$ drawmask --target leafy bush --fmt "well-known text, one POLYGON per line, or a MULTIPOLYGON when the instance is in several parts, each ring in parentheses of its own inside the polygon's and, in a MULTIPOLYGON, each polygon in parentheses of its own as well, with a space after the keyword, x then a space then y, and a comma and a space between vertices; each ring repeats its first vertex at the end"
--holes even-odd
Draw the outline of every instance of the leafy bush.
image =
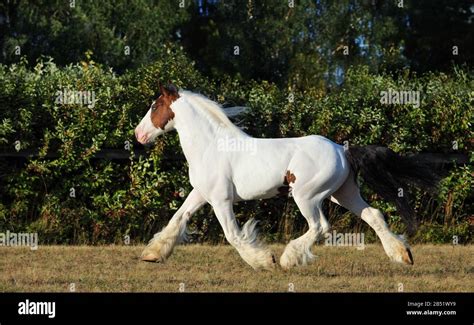
MULTIPOLYGON (((247 105, 252 109, 243 119, 243 126, 250 135, 261 137, 284 137, 322 134, 340 143, 385 145, 401 153, 421 152, 456 152, 468 154, 472 164, 472 135, 471 125, 474 105, 473 78, 467 71, 455 70, 452 75, 430 73, 422 76, 406 74, 395 78, 389 74, 371 75, 365 67, 349 70, 341 89, 326 93, 324 89, 314 88, 298 91, 290 88, 282 90, 272 83, 250 81, 244 84, 234 79, 209 80, 201 75, 180 49, 167 44, 159 61, 135 71, 120 76, 89 59, 60 69, 50 60, 42 60, 31 70, 25 61, 8 66, 0 65, 0 151, 37 151, 38 155, 29 159, 0 158, 0 229, 37 231, 43 243, 93 243, 122 242, 128 235, 133 242, 143 242, 164 226, 191 190, 187 177, 186 162, 181 152, 176 132, 160 138, 156 146, 147 150, 146 156, 138 155, 133 130, 146 111, 157 89, 158 79, 164 82, 171 80, 180 87, 199 91, 222 103, 233 105, 247 105), (420 106, 380 104, 380 92, 390 89, 420 90, 422 97, 420 106), (93 91, 96 99, 93 106, 61 103, 56 100, 61 90, 93 91), (125 160, 93 159, 101 149, 130 150, 130 158, 125 160)), ((443 182, 438 197, 432 198, 425 193, 415 192, 412 201, 423 224, 415 239, 419 241, 449 242, 455 234, 462 243, 472 240, 468 217, 472 215, 473 170, 470 164, 454 168, 443 182)), ((303 232, 306 226, 291 198, 240 203, 236 208, 237 218, 242 221, 252 216, 262 221, 263 232, 269 239, 286 240, 303 232)), ((222 241, 222 232, 210 208, 205 208, 193 218, 190 227, 195 233, 194 240, 222 241)), ((325 208, 329 220, 338 231, 367 231, 369 227, 343 209, 329 203, 325 208)), ((404 228, 394 208, 363 187, 363 193, 370 203, 384 211, 392 227, 402 232, 404 228)))

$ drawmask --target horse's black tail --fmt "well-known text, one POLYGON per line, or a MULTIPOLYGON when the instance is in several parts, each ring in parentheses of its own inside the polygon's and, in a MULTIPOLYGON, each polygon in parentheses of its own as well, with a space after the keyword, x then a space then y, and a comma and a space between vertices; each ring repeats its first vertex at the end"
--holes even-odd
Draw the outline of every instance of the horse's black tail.
POLYGON ((410 237, 415 233, 418 223, 414 210, 409 204, 408 197, 408 185, 413 185, 423 190, 433 193, 436 191, 439 182, 442 178, 442 173, 433 169, 428 163, 427 157, 423 155, 401 156, 388 148, 374 145, 367 146, 351 146, 346 152, 346 156, 352 167, 355 175, 360 174, 363 179, 371 189, 385 200, 394 203, 403 220, 407 226, 407 232, 410 237))

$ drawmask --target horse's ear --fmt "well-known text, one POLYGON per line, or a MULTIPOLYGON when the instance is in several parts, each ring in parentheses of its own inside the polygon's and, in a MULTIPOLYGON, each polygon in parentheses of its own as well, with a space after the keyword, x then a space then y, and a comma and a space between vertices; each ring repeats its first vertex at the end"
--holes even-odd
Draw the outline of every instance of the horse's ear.
POLYGON ((159 89, 161 94, 165 94, 166 93, 166 89, 161 82, 160 80, 159 82, 159 89))
POLYGON ((168 85, 167 87, 168 91, 172 92, 173 93, 177 93, 178 91, 176 86, 170 81, 168 81, 168 85))

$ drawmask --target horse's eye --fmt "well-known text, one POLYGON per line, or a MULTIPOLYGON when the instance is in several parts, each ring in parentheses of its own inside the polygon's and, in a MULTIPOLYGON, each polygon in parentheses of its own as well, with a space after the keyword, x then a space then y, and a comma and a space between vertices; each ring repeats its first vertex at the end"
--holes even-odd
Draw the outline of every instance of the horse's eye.
POLYGON ((156 109, 156 105, 153 105, 152 107, 152 111, 155 111, 156 109))

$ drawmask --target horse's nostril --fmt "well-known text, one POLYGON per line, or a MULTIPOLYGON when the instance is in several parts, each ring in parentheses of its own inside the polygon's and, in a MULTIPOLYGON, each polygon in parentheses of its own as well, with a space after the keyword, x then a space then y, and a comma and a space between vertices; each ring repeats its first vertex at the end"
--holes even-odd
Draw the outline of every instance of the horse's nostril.
POLYGON ((140 132, 140 130, 135 129, 135 136, 137 140, 137 141, 141 142, 142 138, 144 137, 144 133, 142 132, 140 132))
POLYGON ((145 131, 144 133, 142 130, 137 130, 136 128, 135 132, 135 136, 138 142, 142 144, 144 144, 148 139, 148 137, 145 131))

